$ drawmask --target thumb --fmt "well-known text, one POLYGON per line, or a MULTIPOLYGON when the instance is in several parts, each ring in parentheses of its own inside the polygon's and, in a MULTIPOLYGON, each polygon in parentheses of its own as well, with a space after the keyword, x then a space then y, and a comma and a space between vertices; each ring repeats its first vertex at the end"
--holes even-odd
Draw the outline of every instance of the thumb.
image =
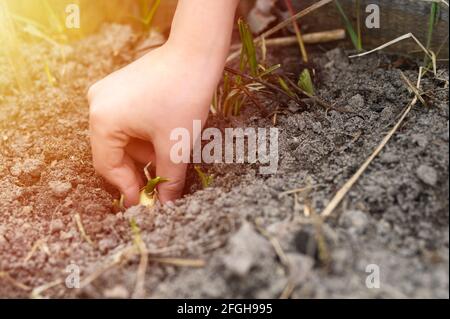
POLYGON ((161 203, 166 203, 170 201, 174 201, 181 197, 184 188, 187 166, 187 164, 183 163, 178 164, 173 162, 170 157, 170 148, 166 146, 162 146, 156 150, 156 175, 162 178, 168 179, 168 182, 162 183, 158 186, 158 197, 161 203))

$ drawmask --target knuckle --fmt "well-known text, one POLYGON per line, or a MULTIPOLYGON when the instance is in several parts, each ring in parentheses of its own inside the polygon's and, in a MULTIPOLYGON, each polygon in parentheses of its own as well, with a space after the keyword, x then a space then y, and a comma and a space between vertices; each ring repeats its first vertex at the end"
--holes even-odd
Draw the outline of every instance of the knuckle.
POLYGON ((160 185, 160 190, 164 191, 167 194, 172 194, 176 195, 181 192, 184 187, 185 183, 185 180, 179 179, 177 180, 169 181, 160 185))
POLYGON ((90 104, 92 102, 94 97, 95 97, 97 91, 98 85, 99 82, 97 82, 93 84, 88 88, 87 94, 86 96, 90 104))

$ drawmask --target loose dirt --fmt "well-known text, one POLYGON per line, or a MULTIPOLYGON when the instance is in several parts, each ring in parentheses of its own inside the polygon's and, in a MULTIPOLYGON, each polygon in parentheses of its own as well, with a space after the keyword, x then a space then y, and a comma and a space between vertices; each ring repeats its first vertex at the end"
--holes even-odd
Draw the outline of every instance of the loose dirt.
MULTIPOLYGON (((448 167, 449 163, 448 67, 439 67, 437 80, 426 76, 422 82, 430 107, 417 104, 397 133, 325 223, 305 216, 305 212, 320 213, 335 193, 369 156, 396 121, 412 97, 400 78, 400 68, 412 82, 417 78, 417 67, 407 63, 400 66, 397 58, 380 54, 353 60, 340 48, 316 54, 313 62, 318 66, 318 95, 344 112, 326 110, 308 100, 305 112, 291 103, 287 109, 269 100, 263 102, 268 111, 283 110, 277 117, 276 125, 280 130, 280 162, 278 175, 260 176, 255 165, 204 165, 202 170, 215 176, 212 186, 203 191, 193 169, 189 170, 187 195, 176 203, 148 211, 140 207, 117 213, 112 204, 118 193, 96 175, 92 167, 88 131, 88 106, 85 96, 88 85, 132 60, 136 38, 129 27, 113 25, 92 36, 65 48, 65 62, 57 51, 44 44, 28 45, 32 89, 27 94, 14 91, 14 81, 5 59, 0 60, 0 297, 30 297, 34 288, 50 285, 34 297, 126 298, 134 296, 139 254, 111 265, 124 249, 134 246, 130 220, 135 219, 151 256, 204 261, 206 266, 198 268, 174 265, 181 260, 157 260, 150 258, 142 297, 163 298, 227 297, 270 298, 286 297, 299 298, 380 297, 448 298, 449 258, 449 194, 448 167), (92 281, 80 289, 68 289, 64 283, 73 266, 79 267, 82 280, 93 274, 92 281), (368 289, 366 281, 374 269, 380 272, 380 289, 368 289), (51 87, 44 71, 43 56, 59 82, 51 87), (282 196, 283 192, 304 187, 301 193, 282 196)), ((211 118, 208 125, 222 127, 271 127, 273 118, 264 118, 250 103, 239 118, 211 118)), ((298 53, 296 47, 272 53, 271 60, 282 63, 286 72, 298 72, 298 53)))

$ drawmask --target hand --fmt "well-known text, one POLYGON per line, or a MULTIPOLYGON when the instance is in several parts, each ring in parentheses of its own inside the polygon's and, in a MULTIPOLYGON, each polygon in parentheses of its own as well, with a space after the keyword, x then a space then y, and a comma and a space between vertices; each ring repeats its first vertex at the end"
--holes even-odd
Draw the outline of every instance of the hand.
POLYGON ((93 161, 96 171, 117 187, 124 196, 126 207, 138 204, 140 188, 144 186, 142 174, 136 167, 136 163, 146 164, 150 162, 156 165, 156 175, 170 180, 158 187, 159 198, 162 203, 175 200, 181 196, 185 182, 187 164, 176 164, 171 161, 170 151, 175 141, 170 141, 170 134, 174 128, 187 128, 192 133, 192 120, 206 121, 213 93, 221 75, 224 61, 183 51, 176 47, 167 44, 153 51, 142 58, 96 83, 89 89, 88 96, 90 107, 90 127, 93 161))

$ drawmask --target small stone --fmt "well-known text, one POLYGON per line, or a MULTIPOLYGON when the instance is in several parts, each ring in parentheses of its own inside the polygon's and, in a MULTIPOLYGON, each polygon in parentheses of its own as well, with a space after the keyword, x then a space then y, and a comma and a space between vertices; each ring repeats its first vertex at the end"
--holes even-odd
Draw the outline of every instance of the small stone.
POLYGON ((200 203, 196 200, 192 200, 187 208, 187 214, 194 215, 196 215, 200 213, 201 211, 201 207, 200 203))
POLYGON ((67 240, 71 239, 75 237, 72 231, 73 230, 71 230, 67 232, 63 231, 60 232, 60 239, 63 240, 67 240))
POLYGON ((438 176, 436 170, 433 168, 427 165, 420 165, 416 171, 417 177, 424 183, 431 186, 435 186, 436 185, 438 180, 438 176))
POLYGON ((349 229, 354 231, 359 234, 361 234, 365 232, 369 223, 369 220, 366 214, 361 211, 357 210, 346 210, 341 216, 339 222, 341 226, 349 229))
POLYGON ((25 160, 21 167, 22 172, 27 175, 29 175, 33 177, 40 177, 41 173, 42 170, 44 166, 44 162, 38 159, 28 159, 26 160, 25 160))
POLYGON ((49 186, 51 191, 54 196, 60 198, 64 198, 69 193, 72 188, 72 186, 70 182, 52 181, 48 184, 49 186))
POLYGON ((121 285, 117 285, 110 289, 105 289, 103 293, 103 296, 108 299, 125 299, 129 298, 129 292, 125 287, 121 285))
POLYGON ((379 221, 377 225, 377 232, 380 236, 384 236, 389 234, 391 231, 391 227, 390 223, 383 219, 379 221))
POLYGON ((381 161, 386 164, 396 163, 400 161, 400 157, 398 156, 393 152, 386 152, 381 155, 381 161))
POLYGON ((50 229, 51 233, 55 233, 59 232, 64 229, 64 225, 65 226, 61 219, 54 219, 56 220, 52 220, 52 222, 50 224, 50 229))
POLYGON ((415 134, 413 135, 412 136, 412 141, 418 145, 418 146, 423 147, 427 146, 428 142, 428 139, 426 135, 422 134, 415 134))
POLYGON ((357 110, 362 108, 363 107, 364 107, 365 102, 363 96, 359 94, 358 94, 354 96, 348 101, 348 104, 351 108, 353 110, 357 110))
POLYGON ((231 237, 228 244, 229 252, 225 255, 223 259, 225 267, 233 274, 241 278, 246 276, 252 268, 258 266, 261 262, 261 261, 271 257, 273 253, 269 242, 255 231, 252 225, 245 221, 238 232, 231 237))
POLYGON ((20 163, 15 163, 10 169, 10 171, 11 175, 15 177, 19 177, 22 173, 22 169, 20 163))
POLYGON ((0 245, 5 244, 7 242, 6 238, 2 235, 0 233, 0 245))

